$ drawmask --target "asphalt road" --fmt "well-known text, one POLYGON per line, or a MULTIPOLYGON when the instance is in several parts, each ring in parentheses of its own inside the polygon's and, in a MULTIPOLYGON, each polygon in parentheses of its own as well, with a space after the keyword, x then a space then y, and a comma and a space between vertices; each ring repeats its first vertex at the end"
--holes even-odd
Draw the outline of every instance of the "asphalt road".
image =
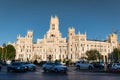
POLYGON ((6 68, 5 66, 2 70, 1 72, 0 70, 0 80, 120 80, 120 74, 116 73, 118 74, 114 73, 104 73, 92 72, 81 70, 83 71, 79 70, 78 70, 73 67, 69 67, 69 71, 65 74, 66 73, 61 73, 47 72, 43 72, 43 71, 39 66, 36 71, 22 72, 8 72, 7 73, 6 68))

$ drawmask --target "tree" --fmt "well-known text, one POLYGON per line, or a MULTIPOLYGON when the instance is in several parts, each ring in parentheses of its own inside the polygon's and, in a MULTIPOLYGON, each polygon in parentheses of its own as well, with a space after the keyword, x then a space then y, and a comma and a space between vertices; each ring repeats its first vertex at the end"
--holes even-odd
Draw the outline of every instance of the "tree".
POLYGON ((100 51, 95 50, 91 50, 86 52, 87 60, 89 60, 90 62, 90 60, 94 61, 95 60, 99 60, 99 62, 101 58, 102 60, 102 55, 98 52, 100 51))
POLYGON ((6 46, 5 53, 5 59, 7 60, 11 60, 15 59, 15 55, 16 51, 13 45, 10 44, 6 46))
POLYGON ((111 57, 113 61, 114 62, 119 62, 120 58, 120 49, 116 48, 115 48, 111 54, 112 57, 111 57))
POLYGON ((1 60, 5 60, 5 56, 4 52, 5 54, 6 44, 4 42, 1 48, 0 46, 0 58, 1 60))

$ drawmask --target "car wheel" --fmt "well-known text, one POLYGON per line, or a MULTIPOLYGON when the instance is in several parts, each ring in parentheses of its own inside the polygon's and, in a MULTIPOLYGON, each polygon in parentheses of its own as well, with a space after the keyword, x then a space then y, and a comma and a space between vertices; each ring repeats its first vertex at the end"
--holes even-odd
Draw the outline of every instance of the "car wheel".
POLYGON ((36 68, 33 68, 33 71, 36 71, 36 68))
POLYGON ((58 71, 57 67, 54 71, 57 72, 58 72, 58 71))
POLYGON ((43 68, 44 72, 48 71, 44 68, 44 70, 43 68))
POLYGON ((81 66, 77 65, 77 69, 80 69, 80 67, 81 66))
POLYGON ((67 73, 67 71, 62 71, 65 73, 67 73))
POLYGON ((89 66, 88 69, 91 70, 93 69, 92 66, 89 66))

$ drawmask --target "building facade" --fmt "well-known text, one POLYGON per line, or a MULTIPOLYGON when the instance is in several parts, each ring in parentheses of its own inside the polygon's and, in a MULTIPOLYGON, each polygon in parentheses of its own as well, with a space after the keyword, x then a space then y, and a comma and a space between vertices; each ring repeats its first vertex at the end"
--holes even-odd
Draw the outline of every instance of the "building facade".
POLYGON ((27 31, 27 33, 25 37, 21 37, 20 35, 17 36, 17 40, 15 45, 16 51, 16 59, 18 59, 24 61, 31 60, 29 61, 36 60, 40 61, 53 60, 51 61, 60 60, 69 59, 73 61, 76 61, 81 59, 85 57, 86 55, 85 56, 86 51, 93 49, 95 49, 99 51, 103 56, 104 61, 107 60, 108 60, 108 54, 110 54, 113 50, 114 48, 118 48, 118 38, 117 34, 113 33, 109 35, 105 41, 95 40, 88 40, 87 37, 86 33, 82 34, 79 31, 77 35, 75 32, 75 29, 73 28, 69 28, 68 31, 68 38, 62 38, 62 35, 59 30, 59 20, 57 16, 54 17, 51 17, 50 22, 50 27, 46 34, 45 34, 43 39, 37 39, 37 41, 35 44, 33 41, 33 31, 27 31))

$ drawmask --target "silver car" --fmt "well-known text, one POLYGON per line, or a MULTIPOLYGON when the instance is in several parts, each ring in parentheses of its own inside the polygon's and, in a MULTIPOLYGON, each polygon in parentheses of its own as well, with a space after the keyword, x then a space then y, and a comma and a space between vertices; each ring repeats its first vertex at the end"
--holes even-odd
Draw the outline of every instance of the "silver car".
POLYGON ((59 72, 63 72, 66 73, 68 69, 67 66, 63 66, 62 64, 55 62, 56 63, 50 62, 45 63, 42 67, 42 70, 43 68, 44 72, 49 71, 59 72))
POLYGON ((85 61, 77 61, 75 65, 78 69, 87 69, 92 70, 94 68, 93 64, 88 63, 85 61))
POLYGON ((120 63, 113 63, 111 69, 120 70, 120 63))

